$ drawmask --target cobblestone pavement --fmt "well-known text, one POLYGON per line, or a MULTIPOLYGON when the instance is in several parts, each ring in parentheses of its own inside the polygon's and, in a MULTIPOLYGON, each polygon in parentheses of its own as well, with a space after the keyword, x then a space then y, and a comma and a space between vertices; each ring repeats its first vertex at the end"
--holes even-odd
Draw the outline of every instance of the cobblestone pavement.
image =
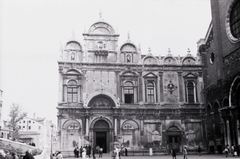
MULTIPOLYGON (((121 159, 172 159, 172 156, 170 155, 160 155, 156 156, 121 156, 121 159)), ((204 154, 200 156, 198 155, 188 155, 188 159, 226 159, 225 155, 223 154, 218 154, 214 155, 208 154, 204 154)), ((103 158, 98 158, 98 156, 96 156, 96 159, 112 159, 111 155, 109 154, 103 154, 103 158)), ((235 159, 240 158, 240 156, 234 157, 230 155, 227 159, 235 159)), ((183 159, 183 156, 180 154, 175 158, 179 159, 183 159)), ((66 158, 66 157, 63 159, 77 159, 73 157, 66 158)), ((79 159, 81 159, 80 157, 79 159)), ((92 159, 91 157, 90 159, 92 159)))

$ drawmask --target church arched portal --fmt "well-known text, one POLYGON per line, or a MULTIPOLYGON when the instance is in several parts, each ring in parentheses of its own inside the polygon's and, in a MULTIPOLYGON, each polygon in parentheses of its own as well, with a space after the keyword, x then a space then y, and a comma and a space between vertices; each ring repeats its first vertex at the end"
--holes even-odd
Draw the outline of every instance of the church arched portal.
POLYGON ((102 148, 103 148, 103 153, 110 152, 111 148, 111 135, 109 123, 102 119, 98 119, 100 120, 96 121, 93 127, 93 139, 94 147, 99 146, 102 148))
POLYGON ((174 126, 170 126, 167 131, 167 136, 168 148, 170 151, 173 147, 176 151, 176 152, 180 152, 181 140, 181 132, 182 132, 178 127, 173 125, 174 126))

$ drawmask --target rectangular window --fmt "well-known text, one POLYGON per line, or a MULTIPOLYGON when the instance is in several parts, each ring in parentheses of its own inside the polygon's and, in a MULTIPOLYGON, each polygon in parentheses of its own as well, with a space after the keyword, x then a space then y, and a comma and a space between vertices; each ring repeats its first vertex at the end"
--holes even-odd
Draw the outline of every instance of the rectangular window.
POLYGON ((31 121, 28 122, 31 123, 31 121))
POLYGON ((74 88, 70 87, 66 90, 68 91, 67 94, 68 102, 71 103, 76 103, 77 101, 77 88, 74 88))
POLYGON ((147 99, 149 103, 154 103, 154 89, 152 88, 148 88, 147 91, 147 99))
POLYGON ((133 101, 134 97, 133 99, 133 94, 125 94, 125 103, 134 103, 134 99, 133 101))
POLYGON ((25 128, 25 126, 22 127, 25 128))
POLYGON ((29 130, 31 130, 31 126, 29 126, 29 130))

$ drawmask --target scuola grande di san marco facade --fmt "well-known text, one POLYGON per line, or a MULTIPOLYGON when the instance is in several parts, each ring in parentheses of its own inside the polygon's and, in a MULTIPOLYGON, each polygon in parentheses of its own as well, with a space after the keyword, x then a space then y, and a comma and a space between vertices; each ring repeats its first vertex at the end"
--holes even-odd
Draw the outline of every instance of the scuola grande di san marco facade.
POLYGON ((130 39, 129 35, 124 44, 118 44, 119 36, 110 24, 101 19, 89 27, 87 32, 83 34, 84 43, 81 43, 74 38, 66 42, 64 46, 61 50, 61 58, 58 62, 59 76, 58 94, 59 98, 57 109, 58 109, 58 139, 59 149, 63 151, 72 151, 76 145, 79 147, 88 144, 94 147, 99 146, 104 148, 103 152, 109 152, 113 150, 115 146, 125 147, 131 150, 140 150, 152 148, 156 151, 162 151, 166 152, 174 146, 177 152, 181 152, 184 145, 187 145, 189 149, 193 149, 200 145, 204 147, 205 143, 204 120, 204 108, 202 90, 203 85, 202 70, 202 63, 200 55, 192 56, 189 50, 186 49, 186 56, 173 56, 170 50, 166 53, 156 53, 158 56, 152 54, 150 49, 144 54, 141 50, 140 46, 136 46, 130 39))

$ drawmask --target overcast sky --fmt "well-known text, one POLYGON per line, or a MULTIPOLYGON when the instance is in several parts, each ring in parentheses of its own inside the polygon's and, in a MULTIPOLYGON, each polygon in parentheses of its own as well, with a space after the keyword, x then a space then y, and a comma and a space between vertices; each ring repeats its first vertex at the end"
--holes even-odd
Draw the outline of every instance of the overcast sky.
POLYGON ((191 54, 195 56, 197 52, 197 47, 196 43, 200 38, 204 38, 211 20, 210 0, 107 0, 0 0, 0 33, 1 73, 0 87, 3 91, 3 120, 8 119, 9 109, 13 102, 20 105, 23 111, 28 112, 29 117, 32 117, 34 112, 38 117, 44 117, 56 123, 57 119, 56 115, 58 110, 56 108, 58 100, 58 69, 57 62, 60 56, 60 51, 61 45, 65 45, 67 41, 75 37, 83 46, 83 38, 82 33, 88 30, 91 25, 99 20, 99 13, 102 12, 102 18, 114 28, 116 33, 120 34, 119 41, 119 47, 127 40, 129 31, 131 41, 138 46, 141 45, 142 54, 147 54, 149 46, 153 55, 166 55, 169 47, 173 55, 178 55, 185 56, 189 47, 191 51, 191 54))

